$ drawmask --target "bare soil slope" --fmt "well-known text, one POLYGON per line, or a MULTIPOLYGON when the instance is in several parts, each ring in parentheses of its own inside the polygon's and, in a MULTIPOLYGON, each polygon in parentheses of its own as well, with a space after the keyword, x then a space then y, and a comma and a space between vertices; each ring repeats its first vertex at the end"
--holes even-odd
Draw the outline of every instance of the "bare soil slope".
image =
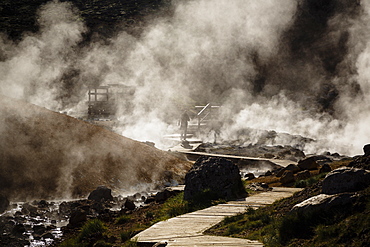
POLYGON ((60 198, 85 196, 99 185, 105 185, 114 189, 125 188, 142 183, 152 183, 173 179, 181 179, 192 164, 177 158, 165 152, 139 142, 121 136, 104 129, 62 114, 57 113, 25 102, 8 98, 3 96, 0 101, 0 194, 4 194, 13 200, 60 198))

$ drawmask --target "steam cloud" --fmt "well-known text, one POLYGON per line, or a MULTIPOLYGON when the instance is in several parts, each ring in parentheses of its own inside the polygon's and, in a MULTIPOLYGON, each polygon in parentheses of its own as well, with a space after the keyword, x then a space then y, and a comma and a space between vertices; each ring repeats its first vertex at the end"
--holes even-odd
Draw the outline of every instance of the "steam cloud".
MULTIPOLYGON (((119 119, 120 125, 115 130, 124 135, 139 140, 149 140, 159 143, 162 136, 174 130, 173 122, 177 120, 182 105, 203 104, 210 102, 223 105, 221 115, 224 120, 221 133, 222 140, 238 139, 238 129, 249 128, 273 130, 313 138, 316 142, 305 147, 305 152, 317 152, 328 151, 351 155, 360 153, 370 134, 369 122, 370 94, 369 78, 370 48, 370 5, 367 1, 273 0, 256 1, 252 0, 196 0, 192 1, 172 1, 176 7, 173 15, 154 19, 138 38, 122 31, 109 40, 94 39, 87 45, 79 46, 86 28, 71 3, 52 1, 42 7, 39 12, 40 33, 26 34, 19 43, 13 43, 1 35, 0 93, 25 100, 53 110, 66 111, 72 116, 85 107, 86 93, 89 86, 122 83, 135 88, 130 115, 122 110, 119 119)), ((122 109, 127 102, 120 102, 122 109)))

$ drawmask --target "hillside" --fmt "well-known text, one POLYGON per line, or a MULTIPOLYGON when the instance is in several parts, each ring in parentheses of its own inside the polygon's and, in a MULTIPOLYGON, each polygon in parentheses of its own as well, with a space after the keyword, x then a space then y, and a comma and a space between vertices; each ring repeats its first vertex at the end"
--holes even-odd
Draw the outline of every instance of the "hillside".
MULTIPOLYGON (((110 36, 119 28, 132 28, 136 26, 140 26, 141 22, 145 21, 145 18, 153 14, 157 14, 161 8, 168 7, 170 1, 164 0, 62 0, 59 2, 72 2, 75 7, 77 7, 79 13, 89 29, 88 36, 95 32, 105 36, 110 36)), ((37 24, 37 12, 40 6, 51 0, 32 0, 31 2, 26 0, 2 0, 0 3, 0 32, 6 33, 9 37, 15 40, 19 39, 24 32, 37 32, 39 28, 37 24)))
POLYGON ((0 194, 6 195, 13 200, 61 198, 85 196, 99 185, 105 185, 117 190, 128 190, 132 186, 137 186, 141 184, 145 186, 160 184, 165 181, 181 179, 192 164, 172 156, 165 152, 139 142, 126 138, 104 129, 59 113, 53 112, 46 109, 17 100, 12 99, 2 96, 0 100, 0 167, 0 194))

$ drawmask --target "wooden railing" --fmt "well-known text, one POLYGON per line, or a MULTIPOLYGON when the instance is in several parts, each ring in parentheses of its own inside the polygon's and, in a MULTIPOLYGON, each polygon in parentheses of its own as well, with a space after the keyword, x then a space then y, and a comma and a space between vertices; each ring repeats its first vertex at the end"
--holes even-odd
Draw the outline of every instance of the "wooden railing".
POLYGON ((197 113, 198 127, 197 126, 198 137, 200 134, 201 126, 206 120, 210 120, 208 118, 212 111, 212 108, 219 108, 219 106, 212 106, 211 103, 206 104, 208 105, 202 106, 196 106, 196 108, 201 108, 201 110, 197 113))

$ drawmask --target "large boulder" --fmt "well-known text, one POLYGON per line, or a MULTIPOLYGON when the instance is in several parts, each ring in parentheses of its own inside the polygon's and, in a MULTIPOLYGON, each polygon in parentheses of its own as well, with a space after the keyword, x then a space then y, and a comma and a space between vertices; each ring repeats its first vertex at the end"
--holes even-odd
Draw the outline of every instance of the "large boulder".
POLYGON ((194 165, 186 175, 185 178, 184 200, 192 200, 203 192, 207 191, 219 199, 224 199, 228 200, 248 196, 242 183, 239 168, 229 160, 223 158, 209 157, 201 157, 196 161, 194 165))
POLYGON ((0 194, 0 214, 4 212, 4 211, 8 209, 9 205, 9 200, 4 196, 0 194))
POLYGON ((113 199, 113 197, 111 193, 111 189, 108 188, 104 186, 99 186, 98 188, 91 192, 89 196, 88 197, 89 200, 92 200, 100 202, 105 201, 112 201, 113 199))
POLYGON ((327 194, 334 194, 346 192, 353 192, 361 190, 369 186, 370 184, 370 172, 366 170, 362 169, 344 167, 335 170, 327 174, 325 178, 322 183, 322 193, 327 194))
POLYGON ((316 196, 310 198, 294 206, 291 211, 294 212, 304 213, 305 214, 310 213, 314 213, 318 212, 322 213, 329 212, 334 208, 342 207, 348 205, 352 204, 357 198, 359 196, 355 193, 341 193, 343 194, 330 195, 324 194, 320 194, 316 196))
POLYGON ((313 170, 318 169, 319 165, 315 156, 313 156, 308 158, 307 158, 298 162, 298 167, 302 170, 313 170))

